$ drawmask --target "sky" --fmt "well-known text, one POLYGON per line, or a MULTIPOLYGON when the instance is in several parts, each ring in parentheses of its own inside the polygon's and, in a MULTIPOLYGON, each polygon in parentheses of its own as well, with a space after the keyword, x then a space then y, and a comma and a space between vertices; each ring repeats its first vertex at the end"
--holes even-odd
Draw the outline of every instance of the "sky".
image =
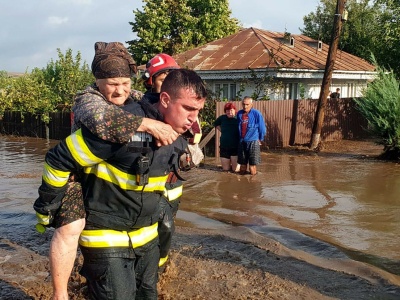
MULTIPOLYGON (((74 56, 80 51, 83 60, 90 65, 94 55, 94 43, 98 41, 109 42, 115 41, 124 42, 137 38, 128 23, 134 21, 133 9, 143 11, 143 2, 139 0, 15 0, 0 2, 0 70, 5 70, 9 72, 31 72, 34 67, 45 68, 52 58, 55 62, 58 58, 57 49, 60 49, 63 54, 70 48, 74 56)), ((320 0, 230 0, 231 16, 237 18, 245 28, 252 27, 268 30, 282 32, 286 31, 298 35, 303 25, 303 16, 315 11, 320 0)))

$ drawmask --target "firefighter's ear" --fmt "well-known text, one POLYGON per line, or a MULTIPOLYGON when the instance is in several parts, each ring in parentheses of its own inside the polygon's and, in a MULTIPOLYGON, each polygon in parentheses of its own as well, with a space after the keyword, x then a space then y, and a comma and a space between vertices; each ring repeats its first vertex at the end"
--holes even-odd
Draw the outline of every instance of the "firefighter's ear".
POLYGON ((169 94, 165 92, 161 92, 160 97, 160 103, 163 107, 167 108, 171 100, 169 94))

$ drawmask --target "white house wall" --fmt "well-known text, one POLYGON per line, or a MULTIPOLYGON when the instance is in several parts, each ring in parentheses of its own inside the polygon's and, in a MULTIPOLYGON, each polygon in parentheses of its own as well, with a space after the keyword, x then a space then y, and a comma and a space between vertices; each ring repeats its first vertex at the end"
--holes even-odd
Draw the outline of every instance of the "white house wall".
MULTIPOLYGON (((318 99, 321 91, 321 86, 322 80, 311 79, 293 80, 283 79, 282 82, 285 86, 281 91, 271 92, 268 95, 270 100, 278 100, 291 99, 290 95, 289 84, 292 89, 292 93, 296 92, 295 99, 300 99, 300 84, 303 84, 305 89, 304 98, 307 99, 318 99)), ((354 80, 336 80, 329 86, 330 93, 336 91, 336 88, 340 88, 341 92, 341 97, 345 98, 356 97, 361 97, 363 89, 367 86, 366 81, 354 80)), ((236 83, 236 91, 239 92, 240 88, 240 83, 233 80, 229 81, 225 80, 206 80, 207 83, 212 91, 215 92, 215 84, 223 84, 230 83, 228 84, 236 83)), ((246 85, 241 93, 241 99, 245 96, 251 96, 254 92, 256 87, 254 83, 248 83, 246 85)), ((234 97, 229 97, 229 100, 234 100, 234 97)))

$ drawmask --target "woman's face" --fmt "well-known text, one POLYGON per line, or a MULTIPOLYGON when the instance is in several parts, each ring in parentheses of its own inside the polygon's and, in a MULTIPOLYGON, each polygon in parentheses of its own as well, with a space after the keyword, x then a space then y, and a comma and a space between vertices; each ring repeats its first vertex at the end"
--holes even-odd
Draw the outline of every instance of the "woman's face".
POLYGON ((226 109, 225 114, 226 114, 228 118, 232 118, 235 117, 236 113, 236 110, 232 108, 227 110, 226 109))
POLYGON ((116 78, 96 79, 96 85, 98 86, 100 93, 102 93, 107 100, 112 103, 118 105, 123 105, 129 96, 131 91, 131 78, 120 77, 116 78))

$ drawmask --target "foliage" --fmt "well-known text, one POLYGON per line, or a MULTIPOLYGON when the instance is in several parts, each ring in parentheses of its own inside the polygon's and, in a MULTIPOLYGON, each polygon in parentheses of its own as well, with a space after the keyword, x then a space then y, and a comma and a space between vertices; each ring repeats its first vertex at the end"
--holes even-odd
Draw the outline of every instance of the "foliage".
POLYGON ((42 82, 55 94, 59 97, 58 103, 55 103, 59 109, 70 109, 73 103, 76 92, 83 89, 90 84, 94 82, 94 78, 87 64, 85 62, 81 67, 81 55, 79 51, 74 59, 72 54, 72 50, 68 49, 65 54, 61 53, 60 49, 57 49, 58 55, 58 60, 54 61, 52 60, 47 64, 46 68, 40 69, 34 69, 32 72, 32 76, 36 77, 38 82, 42 82))
POLYGON ((239 20, 230 17, 229 0, 143 0, 144 4, 142 11, 138 9, 134 10, 135 21, 129 23, 132 27, 132 31, 137 34, 138 38, 127 42, 129 43, 129 50, 139 65, 145 63, 156 54, 163 52, 172 55, 182 52, 234 33, 239 30, 239 20))
POLYGON ((209 90, 208 92, 208 96, 203 109, 201 111, 199 115, 199 118, 201 122, 201 125, 203 133, 203 137, 209 132, 211 131, 214 126, 213 125, 214 122, 216 117, 215 115, 216 109, 216 102, 217 104, 216 96, 213 92, 209 90))
POLYGON ((57 102, 58 96, 56 95, 42 82, 37 81, 37 77, 25 74, 22 76, 13 78, 9 77, 7 81, 7 85, 2 90, 0 100, 0 113, 2 116, 5 110, 10 110, 19 111, 26 113, 39 114, 44 122, 49 122, 48 113, 54 110, 54 102, 57 102))
POLYGON ((307 15, 303 17, 304 27, 305 28, 301 29, 302 34, 317 40, 320 40, 326 43, 329 43, 331 36, 333 25, 336 3, 336 1, 330 0, 320 0, 320 3, 317 7, 315 12, 312 12, 307 15))
POLYGON ((255 70, 251 70, 251 74, 250 75, 251 79, 250 80, 255 86, 254 91, 251 96, 254 100, 270 100, 270 94, 277 90, 283 89, 282 82, 277 80, 276 78, 265 73, 260 77, 253 71, 255 70))
POLYGON ((299 93, 300 99, 305 99, 306 92, 305 85, 303 83, 299 83, 299 93))
POLYGON ((357 104, 358 109, 368 122, 368 130, 379 139, 378 143, 384 145, 384 152, 382 157, 389 159, 400 159, 400 83, 393 72, 385 70, 384 68, 378 67, 378 77, 371 83, 368 86, 364 92, 362 98, 354 99, 357 104))
MULTIPOLYGON (((381 65, 394 70, 396 74, 400 74, 400 49, 398 46, 400 42, 400 2, 397 0, 347 0, 346 5, 346 9, 348 12, 348 19, 343 25, 339 46, 342 50, 370 61, 370 53, 372 52, 381 65)), ((336 5, 337 0, 321 0, 315 12, 313 12, 303 17, 304 27, 301 31, 304 35, 317 39, 329 44, 331 39, 336 5)))
POLYGON ((35 68, 30 74, 26 73, 18 77, 9 77, 5 71, 0 71, 0 116, 2 116, 5 110, 11 110, 23 112, 21 114, 29 113, 41 115, 42 120, 47 123, 49 122, 48 113, 60 110, 69 110, 74 100, 74 96, 78 90, 83 89, 94 81, 94 78, 85 62, 81 67, 81 57, 79 52, 73 59, 71 48, 64 54, 57 48, 59 59, 56 61, 51 60, 45 68, 41 69, 35 68))
POLYGON ((399 77, 400 73, 400 46, 399 48, 400 40, 400 0, 376 0, 376 6, 382 13, 378 17, 378 31, 376 40, 378 45, 373 53, 375 53, 377 60, 387 68, 392 69, 399 77))
POLYGON ((146 88, 145 88, 143 79, 142 79, 139 77, 133 77, 131 81, 132 82, 131 87, 132 90, 134 90, 142 92, 142 93, 146 92, 146 88))

